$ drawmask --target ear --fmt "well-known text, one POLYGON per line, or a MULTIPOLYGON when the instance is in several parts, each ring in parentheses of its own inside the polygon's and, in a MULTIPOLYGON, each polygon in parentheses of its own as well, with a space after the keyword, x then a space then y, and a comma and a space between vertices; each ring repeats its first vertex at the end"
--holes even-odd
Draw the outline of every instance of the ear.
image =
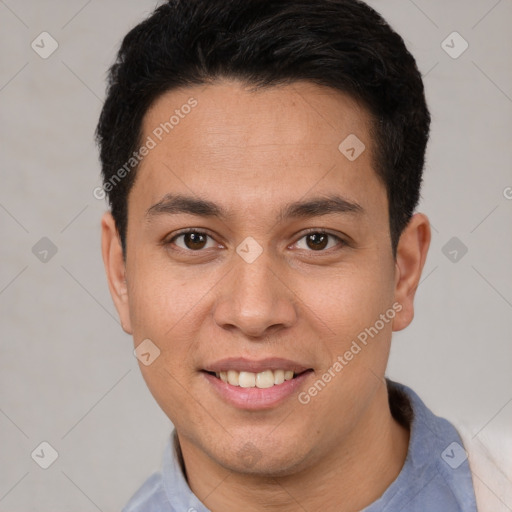
POLYGON ((103 215, 101 224, 102 230, 102 254, 109 287, 111 295, 119 316, 123 330, 129 334, 132 334, 129 312, 128 289, 125 274, 126 270, 122 247, 120 239, 114 219, 109 211, 103 215))
POLYGON ((412 217, 408 224, 402 233, 397 248, 397 252, 395 266, 396 270, 395 277, 395 301, 399 303, 402 307, 397 313, 393 321, 393 331, 398 331, 403 329, 409 325, 413 319, 414 315, 414 296, 420 280, 430 244, 431 236, 430 224, 428 219, 423 213, 416 213, 412 217))

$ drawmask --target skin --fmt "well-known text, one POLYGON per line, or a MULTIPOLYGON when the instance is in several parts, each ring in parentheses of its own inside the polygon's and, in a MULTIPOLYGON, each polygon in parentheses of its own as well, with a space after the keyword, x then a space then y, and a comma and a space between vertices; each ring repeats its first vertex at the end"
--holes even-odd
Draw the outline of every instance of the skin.
POLYGON ((150 366, 139 365, 150 391, 177 429, 190 487, 211 511, 235 510, 316 511, 357 511, 378 499, 401 471, 407 452, 409 433, 390 416, 384 377, 393 332, 405 328, 413 319, 413 302, 430 243, 430 225, 426 215, 416 213, 402 234, 394 260, 391 247, 386 189, 373 169, 368 111, 351 98, 336 91, 305 82, 253 91, 234 80, 219 80, 210 85, 170 91, 159 97, 144 117, 142 140, 193 96, 199 103, 142 161, 129 197, 126 259, 110 212, 102 220, 102 248, 110 290, 124 330, 133 336, 135 346, 149 337, 162 353, 150 366), (307 390, 349 347, 358 334, 374 324, 396 301, 403 309, 306 405, 299 403, 296 393, 278 406, 259 411, 241 410, 223 401, 200 371, 213 361, 236 356, 259 360, 270 356, 295 360, 314 370, 299 391, 307 390), (362 213, 326 213, 320 216, 280 219, 277 214, 285 204, 324 196, 335 193, 362 206, 362 213), (171 192, 213 201, 231 214, 225 219, 180 213, 147 213, 150 208, 171 192), (337 147, 350 134, 356 134, 367 148, 355 161, 349 161, 337 147), (237 254, 236 247, 250 235, 264 251, 250 264, 237 254), (324 230, 347 242, 330 238, 326 247, 308 241, 305 229, 324 230), (184 236, 171 240, 182 228, 194 228, 211 236, 197 246, 184 236), (251 463, 242 455, 250 449, 251 463))

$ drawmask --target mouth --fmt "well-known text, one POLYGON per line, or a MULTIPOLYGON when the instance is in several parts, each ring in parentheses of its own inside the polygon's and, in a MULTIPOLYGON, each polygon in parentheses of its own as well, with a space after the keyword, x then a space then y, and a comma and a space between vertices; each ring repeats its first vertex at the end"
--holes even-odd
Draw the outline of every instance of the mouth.
POLYGON ((281 404, 297 392, 306 382, 309 377, 314 374, 314 370, 285 359, 267 359, 259 361, 253 361, 241 358, 223 360, 206 367, 201 371, 210 387, 225 402, 239 409, 254 410, 271 409, 281 404))
POLYGON ((281 385, 285 382, 294 379, 307 372, 312 372, 313 370, 309 369, 298 372, 292 370, 276 369, 277 370, 267 369, 257 373, 248 371, 238 371, 233 369, 219 372, 204 371, 210 375, 229 385, 242 388, 253 388, 266 389, 281 385))

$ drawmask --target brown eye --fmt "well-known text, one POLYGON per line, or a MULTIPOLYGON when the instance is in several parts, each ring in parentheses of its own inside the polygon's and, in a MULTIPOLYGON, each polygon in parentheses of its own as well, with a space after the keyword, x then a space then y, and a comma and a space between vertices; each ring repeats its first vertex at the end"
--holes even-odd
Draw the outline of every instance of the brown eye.
MULTIPOLYGON (((180 248, 186 250, 195 251, 199 251, 207 247, 208 241, 211 237, 205 233, 200 232, 196 231, 187 231, 189 232, 184 232, 177 235, 170 240, 170 243, 174 243, 176 245, 180 248)), ((211 247, 215 245, 212 240, 209 247, 211 247)))
POLYGON ((306 242, 309 248, 316 250, 320 250, 324 249, 327 245, 328 241, 328 235, 321 233, 314 233, 306 236, 306 242))
POLYGON ((338 245, 343 246, 344 244, 343 240, 337 236, 326 232, 318 231, 312 231, 301 238, 296 244, 299 249, 303 249, 311 251, 320 252, 324 251, 326 249, 330 249, 338 245))
POLYGON ((197 233, 188 233, 184 235, 184 242, 187 248, 194 250, 202 249, 205 245, 207 240, 205 235, 197 233))

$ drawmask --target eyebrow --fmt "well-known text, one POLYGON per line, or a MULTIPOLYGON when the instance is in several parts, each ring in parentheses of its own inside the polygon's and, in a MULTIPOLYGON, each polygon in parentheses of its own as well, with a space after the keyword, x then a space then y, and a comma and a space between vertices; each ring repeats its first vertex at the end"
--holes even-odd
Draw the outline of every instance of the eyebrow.
MULTIPOLYGON (((278 213, 277 220, 281 221, 292 218, 301 218, 316 217, 331 214, 351 214, 360 215, 364 214, 364 209, 360 204, 351 201, 339 195, 328 195, 315 198, 305 201, 299 201, 290 203, 284 206, 278 213)), ((205 217, 217 217, 224 220, 230 219, 233 215, 219 205, 208 200, 195 198, 190 196, 181 195, 167 194, 160 201, 149 208, 146 213, 146 218, 149 220, 154 217, 163 214, 187 214, 205 217)))

